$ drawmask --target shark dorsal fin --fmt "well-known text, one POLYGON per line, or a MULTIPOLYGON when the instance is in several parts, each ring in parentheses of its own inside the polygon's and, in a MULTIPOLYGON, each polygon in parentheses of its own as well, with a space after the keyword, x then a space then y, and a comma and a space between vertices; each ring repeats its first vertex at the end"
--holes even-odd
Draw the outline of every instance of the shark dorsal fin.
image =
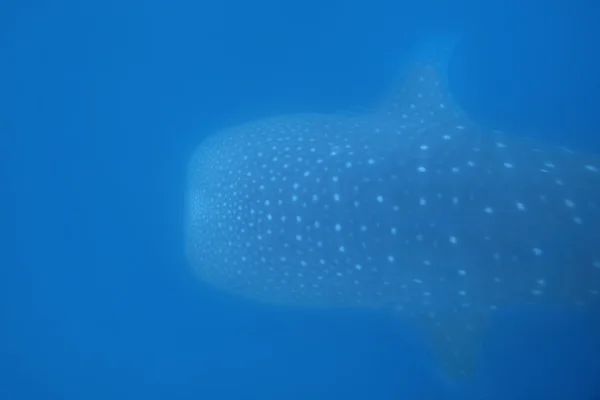
POLYGON ((396 80, 397 84, 393 85, 386 98, 380 111, 390 118, 405 120, 409 123, 419 124, 432 119, 433 116, 436 121, 448 121, 464 117, 464 113, 450 93, 448 82, 448 69, 458 38, 443 36, 445 37, 428 40, 425 44, 420 46, 396 80))

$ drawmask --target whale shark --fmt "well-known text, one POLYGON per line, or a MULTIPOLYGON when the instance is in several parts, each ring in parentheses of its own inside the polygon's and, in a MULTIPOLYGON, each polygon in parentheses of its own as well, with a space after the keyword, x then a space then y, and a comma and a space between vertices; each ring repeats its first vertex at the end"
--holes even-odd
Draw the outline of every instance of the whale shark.
POLYGON ((600 157, 482 126, 467 115, 450 93, 447 74, 453 46, 442 40, 440 45, 429 44, 414 57, 378 107, 358 115, 302 113, 269 117, 227 128, 206 137, 194 151, 189 164, 185 219, 187 259, 196 277, 219 289, 254 301, 290 307, 390 309, 423 330, 448 377, 471 377, 475 370, 483 334, 497 310, 533 306, 596 310, 600 301, 600 157))

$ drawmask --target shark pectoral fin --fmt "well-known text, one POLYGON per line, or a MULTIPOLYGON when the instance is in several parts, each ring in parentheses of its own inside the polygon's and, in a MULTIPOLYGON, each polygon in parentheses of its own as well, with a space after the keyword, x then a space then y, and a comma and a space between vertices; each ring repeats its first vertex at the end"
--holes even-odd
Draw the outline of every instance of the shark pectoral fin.
POLYGON ((489 316, 483 315, 474 316, 457 313, 449 316, 424 316, 421 321, 421 325, 427 334, 434 354, 441 364, 442 369, 448 378, 460 380, 468 379, 474 376, 480 356, 483 334, 488 325, 489 316))

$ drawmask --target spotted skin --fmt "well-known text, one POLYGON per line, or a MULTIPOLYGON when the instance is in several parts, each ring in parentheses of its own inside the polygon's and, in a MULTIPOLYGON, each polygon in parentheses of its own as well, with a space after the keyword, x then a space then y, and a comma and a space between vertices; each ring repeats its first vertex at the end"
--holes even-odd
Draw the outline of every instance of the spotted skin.
POLYGON ((274 117, 227 129, 205 140, 197 149, 190 164, 187 216, 187 250, 190 263, 199 278, 229 292, 264 302, 290 306, 391 308, 415 322, 427 332, 446 371, 454 377, 473 374, 481 335, 493 313, 502 307, 532 304, 595 308, 600 301, 600 159, 478 126, 456 105, 447 88, 443 67, 429 60, 414 65, 402 86, 376 111, 357 116, 303 114, 274 117))

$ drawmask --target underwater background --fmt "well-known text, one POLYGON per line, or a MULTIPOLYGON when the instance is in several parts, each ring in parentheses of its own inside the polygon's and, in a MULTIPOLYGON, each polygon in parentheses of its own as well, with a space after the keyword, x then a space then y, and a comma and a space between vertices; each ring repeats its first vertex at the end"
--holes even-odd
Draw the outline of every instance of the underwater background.
MULTIPOLYGON (((463 36, 452 61, 448 78, 455 97, 474 120, 494 127, 599 154, 600 80, 600 10, 590 1, 322 1, 228 0, 217 2, 4 0, 0 10, 0 399, 438 399, 461 398, 440 383, 438 367, 419 331, 386 313, 298 310, 258 305, 217 291, 195 280, 184 256, 184 200, 189 156, 202 139, 215 130, 251 119, 289 112, 355 112, 375 105, 424 35, 456 31, 463 36)), ((490 399, 600 399, 600 333, 577 316, 526 312, 501 315, 487 336, 480 370, 473 384, 490 399)))

